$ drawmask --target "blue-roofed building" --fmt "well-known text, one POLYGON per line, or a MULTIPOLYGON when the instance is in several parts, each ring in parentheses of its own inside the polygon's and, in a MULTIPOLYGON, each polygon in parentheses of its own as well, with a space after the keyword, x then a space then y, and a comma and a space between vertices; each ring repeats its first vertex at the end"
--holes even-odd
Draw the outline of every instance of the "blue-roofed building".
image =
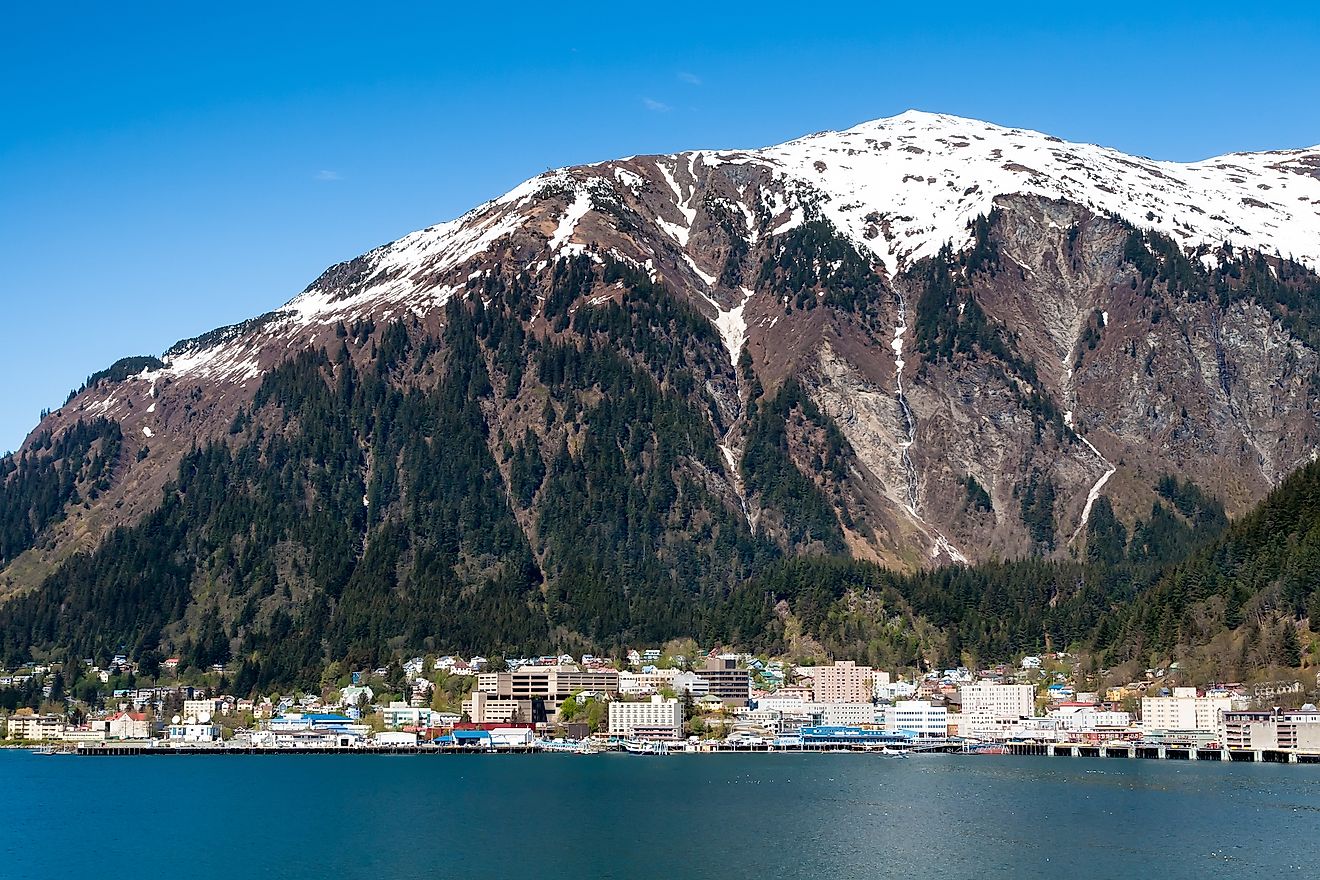
POLYGON ((360 723, 345 715, 338 713, 290 713, 271 718, 266 724, 268 730, 281 733, 301 732, 305 731, 344 734, 363 739, 369 731, 368 725, 360 723))
POLYGON ((439 746, 455 746, 469 748, 488 748, 492 746, 493 742, 491 735, 488 731, 477 729, 455 729, 452 733, 439 736, 433 741, 439 746))
POLYGON ((798 732, 803 745, 816 745, 820 744, 893 746, 910 744, 912 738, 904 733, 849 726, 832 726, 820 725, 800 728, 798 732))

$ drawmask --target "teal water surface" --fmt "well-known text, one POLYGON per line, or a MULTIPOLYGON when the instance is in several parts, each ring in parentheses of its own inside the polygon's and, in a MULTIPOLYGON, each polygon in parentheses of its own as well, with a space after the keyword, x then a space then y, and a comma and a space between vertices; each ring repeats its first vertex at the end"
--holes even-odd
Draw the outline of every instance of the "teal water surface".
POLYGON ((1320 875, 1320 767, 1091 759, 925 756, 897 760, 862 754, 638 756, 516 755, 440 756, 305 755, 89 758, 0 752, 0 785, 9 807, 0 825, 0 877, 70 877, 130 866, 136 876, 331 878, 788 878, 1068 878, 1222 878, 1320 875))

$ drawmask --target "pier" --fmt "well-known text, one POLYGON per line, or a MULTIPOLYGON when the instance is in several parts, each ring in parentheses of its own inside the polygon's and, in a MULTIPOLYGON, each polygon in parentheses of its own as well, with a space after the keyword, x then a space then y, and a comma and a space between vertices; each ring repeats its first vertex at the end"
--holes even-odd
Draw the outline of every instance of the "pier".
POLYGON ((1280 750, 1212 748, 1183 745, 1149 744, 1145 743, 1093 745, 1070 743, 1008 743, 1003 747, 1008 754, 1023 756, 1111 758, 1157 760, 1207 761, 1251 763, 1320 764, 1320 754, 1309 754, 1280 750))
MULTIPOLYGON (((99 757, 140 756, 305 755, 442 755, 531 754, 563 751, 545 748, 538 744, 491 747, 426 744, 391 746, 377 746, 276 748, 241 745, 205 746, 156 746, 145 743, 85 744, 76 747, 47 753, 99 757)), ((1029 757, 1194 761, 1237 763, 1320 764, 1320 754, 1278 750, 1212 748, 1157 744, 1006 743, 996 748, 1009 755, 1029 757)), ((821 753, 844 752, 880 755, 933 753, 970 754, 961 744, 948 742, 888 751, 873 747, 839 743, 737 744, 722 742, 706 742, 689 749, 679 744, 668 754, 789 753, 821 753)), ((599 752, 619 750, 605 746, 599 752)))

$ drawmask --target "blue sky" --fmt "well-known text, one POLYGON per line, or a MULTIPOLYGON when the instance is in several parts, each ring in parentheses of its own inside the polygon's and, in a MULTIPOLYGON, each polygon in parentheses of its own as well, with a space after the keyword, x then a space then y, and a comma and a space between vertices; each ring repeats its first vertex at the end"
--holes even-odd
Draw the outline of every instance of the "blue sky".
POLYGON ((703 147, 750 147, 916 108, 976 117, 1160 158, 1190 160, 1229 151, 1320 144, 1320 13, 1313 4, 1194 4, 1017 5, 995 4, 651 4, 644 15, 618 12, 618 4, 435 4, 208 4, 24 4, 7 10, 0 46, 0 404, 0 451, 18 446, 43 407, 54 407, 90 373, 125 355, 160 352, 176 340, 269 310, 294 296, 328 265, 463 211, 547 168, 620 156, 703 147))

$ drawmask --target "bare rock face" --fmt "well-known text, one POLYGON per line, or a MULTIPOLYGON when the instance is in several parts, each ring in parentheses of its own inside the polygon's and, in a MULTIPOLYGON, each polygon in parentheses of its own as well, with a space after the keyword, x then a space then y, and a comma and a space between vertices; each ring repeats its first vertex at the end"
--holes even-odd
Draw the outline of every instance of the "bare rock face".
MULTIPOLYGON (((561 421, 600 400, 601 389, 576 388, 573 401, 536 370, 536 346, 601 344, 611 336, 584 316, 639 312, 644 286, 650 333, 663 322, 664 353, 641 340, 622 353, 657 384, 703 411, 716 459, 685 458, 684 473, 781 552, 842 551, 902 568, 1038 554, 1068 556, 1085 545, 1088 512, 1103 494, 1129 522, 1150 508, 1155 481, 1167 473, 1189 478, 1240 512, 1316 453, 1316 343, 1307 294, 1320 290, 1320 155, 1316 150, 1234 155, 1180 166, 955 117, 910 113, 765 149, 639 157, 546 173, 464 215, 330 268, 290 303, 257 319, 177 344, 153 368, 94 383, 44 420, 23 451, 40 458, 34 439, 95 417, 119 423, 125 444, 106 490, 68 506, 23 553, 1 560, 0 592, 35 588, 70 556, 157 508, 189 451, 215 441, 237 448, 264 424, 252 404, 269 372, 303 352, 324 349, 370 371, 396 326, 412 342, 412 369, 390 376, 396 386, 432 389, 444 384, 448 306, 499 310, 515 290, 523 305, 506 308, 531 343, 480 342, 490 375, 509 388, 481 405, 489 445, 505 485, 515 480, 507 449, 534 434, 548 462, 560 445, 571 458, 591 438, 592 425, 561 421), (748 451, 778 448, 834 521, 835 537, 797 528, 780 484, 748 464, 748 451), (682 322, 689 312, 708 322, 701 330, 682 322)), ((545 561, 533 507, 514 512, 539 560, 545 561)), ((364 480, 392 465, 365 451, 364 480)))

